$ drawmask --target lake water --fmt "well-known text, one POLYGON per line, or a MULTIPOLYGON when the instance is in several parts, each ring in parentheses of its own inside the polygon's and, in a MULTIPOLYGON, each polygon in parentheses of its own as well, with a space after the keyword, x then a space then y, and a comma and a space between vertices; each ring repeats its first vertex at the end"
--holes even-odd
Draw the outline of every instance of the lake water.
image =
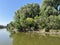
POLYGON ((9 32, 5 29, 0 29, 0 45, 60 45, 60 37, 56 35, 54 36, 55 35, 51 36, 46 34, 40 35, 42 34, 32 33, 22 33, 14 34, 10 34, 10 32, 9 32))

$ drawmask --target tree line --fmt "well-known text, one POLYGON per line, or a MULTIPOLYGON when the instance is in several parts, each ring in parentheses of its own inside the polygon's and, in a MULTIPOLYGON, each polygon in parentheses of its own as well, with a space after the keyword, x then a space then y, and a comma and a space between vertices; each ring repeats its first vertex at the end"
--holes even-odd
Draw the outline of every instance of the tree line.
POLYGON ((21 32, 23 32, 26 31, 24 32, 29 31, 38 31, 42 29, 45 29, 47 32, 51 29, 60 29, 60 12, 59 14, 60 11, 58 9, 59 3, 60 5, 60 0, 43 0, 43 2, 41 6, 38 4, 37 3, 27 4, 22 7, 16 11, 14 16, 14 20, 8 24, 7 23, 7 28, 8 30, 12 30, 16 29, 21 32))
POLYGON ((5 28, 6 28, 6 26, 0 25, 0 29, 5 28))

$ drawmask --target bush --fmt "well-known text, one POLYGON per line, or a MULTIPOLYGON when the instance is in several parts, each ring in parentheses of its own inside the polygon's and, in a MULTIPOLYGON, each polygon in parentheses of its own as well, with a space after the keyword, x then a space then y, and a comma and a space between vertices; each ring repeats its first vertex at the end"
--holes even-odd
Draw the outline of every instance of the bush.
POLYGON ((60 17, 58 16, 52 16, 52 15, 48 17, 48 21, 47 26, 52 29, 59 29, 60 25, 60 18, 59 20, 60 17))

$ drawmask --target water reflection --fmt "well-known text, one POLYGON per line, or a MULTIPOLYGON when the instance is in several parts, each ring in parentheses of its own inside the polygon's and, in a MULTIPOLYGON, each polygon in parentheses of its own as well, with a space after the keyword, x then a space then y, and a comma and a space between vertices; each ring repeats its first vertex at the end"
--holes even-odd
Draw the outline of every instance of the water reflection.
POLYGON ((31 33, 23 33, 11 34, 5 29, 0 29, 0 45, 60 45, 60 35, 55 35, 45 34, 43 33, 44 34, 33 33, 29 32, 31 33), (13 40, 12 41, 12 39, 13 39, 13 40))
POLYGON ((11 34, 5 29, 0 29, 0 45, 12 45, 12 39, 8 36, 11 34))
POLYGON ((17 33, 19 34, 15 34, 11 35, 13 39, 13 45, 60 45, 60 37, 49 36, 51 35, 48 35, 50 34, 42 35, 35 33, 17 33))

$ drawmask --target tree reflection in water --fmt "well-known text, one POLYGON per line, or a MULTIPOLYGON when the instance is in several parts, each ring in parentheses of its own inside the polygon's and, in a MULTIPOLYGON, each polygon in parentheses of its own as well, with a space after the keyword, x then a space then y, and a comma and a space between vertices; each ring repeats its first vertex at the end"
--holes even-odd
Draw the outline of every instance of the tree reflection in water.
POLYGON ((12 34, 11 36, 13 39, 13 45, 60 45, 60 37, 54 37, 47 34, 46 35, 42 35, 35 33, 20 33, 16 34, 12 34))

